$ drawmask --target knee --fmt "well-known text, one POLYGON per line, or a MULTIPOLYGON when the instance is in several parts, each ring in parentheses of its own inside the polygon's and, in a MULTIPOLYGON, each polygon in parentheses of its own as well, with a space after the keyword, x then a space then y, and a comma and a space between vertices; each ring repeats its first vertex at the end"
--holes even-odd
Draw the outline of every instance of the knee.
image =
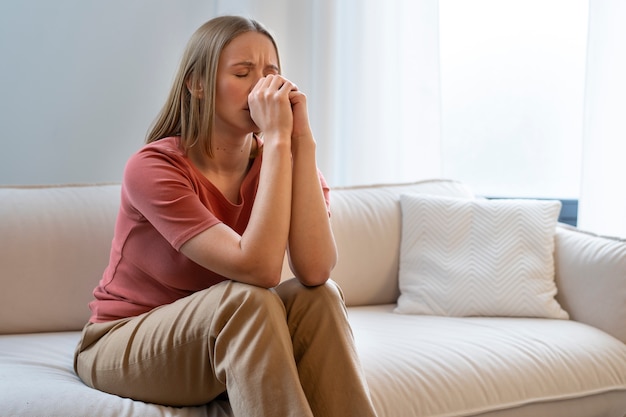
POLYGON ((287 309, 296 304, 305 305, 309 308, 315 308, 317 305, 323 308, 329 305, 334 305, 343 307, 344 301, 344 297, 341 289, 334 281, 330 280, 321 285, 312 287, 305 286, 296 279, 291 279, 280 284, 276 289, 277 292, 287 309))
POLYGON ((284 306, 274 290, 232 281, 225 293, 223 302, 240 312, 244 312, 249 315, 261 314, 266 317, 284 317, 285 313, 284 306))

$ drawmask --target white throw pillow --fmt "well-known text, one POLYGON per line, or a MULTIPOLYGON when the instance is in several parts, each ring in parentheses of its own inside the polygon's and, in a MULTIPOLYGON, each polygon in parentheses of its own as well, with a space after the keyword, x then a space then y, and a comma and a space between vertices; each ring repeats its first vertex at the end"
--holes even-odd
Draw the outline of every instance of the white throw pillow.
POLYGON ((454 316, 508 316, 558 318, 567 319, 568 315, 554 298, 557 290, 554 279, 554 237, 561 205, 560 201, 544 200, 502 200, 464 199, 421 194, 409 195, 401 195, 402 227, 399 274, 400 295, 396 309, 396 313, 454 316))

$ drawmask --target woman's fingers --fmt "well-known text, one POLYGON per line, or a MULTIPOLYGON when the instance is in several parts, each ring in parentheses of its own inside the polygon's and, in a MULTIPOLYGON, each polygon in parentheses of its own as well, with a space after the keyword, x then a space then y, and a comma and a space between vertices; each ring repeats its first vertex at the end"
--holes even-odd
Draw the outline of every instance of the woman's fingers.
POLYGON ((298 89, 296 85, 290 81, 283 77, 279 75, 269 75, 260 79, 257 83, 253 88, 252 92, 266 91, 268 92, 279 91, 284 92, 297 91, 298 89))
POLYGON ((269 75, 260 79, 249 94, 248 99, 251 115, 256 125, 263 131, 267 132, 275 130, 279 130, 291 134, 293 119, 290 98, 291 91, 297 91, 297 87, 290 81, 279 75, 269 75))

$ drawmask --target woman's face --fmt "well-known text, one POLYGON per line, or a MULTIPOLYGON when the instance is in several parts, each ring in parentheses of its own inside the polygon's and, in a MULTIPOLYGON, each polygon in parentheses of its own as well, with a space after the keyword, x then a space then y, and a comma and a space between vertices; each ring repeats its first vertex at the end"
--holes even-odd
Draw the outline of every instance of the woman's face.
POLYGON ((268 75, 279 73, 277 53, 271 40, 266 36, 257 32, 245 32, 232 40, 222 51, 218 65, 216 83, 216 97, 214 133, 228 133, 238 135, 245 135, 259 130, 250 117, 248 101, 248 95, 259 79, 268 75))

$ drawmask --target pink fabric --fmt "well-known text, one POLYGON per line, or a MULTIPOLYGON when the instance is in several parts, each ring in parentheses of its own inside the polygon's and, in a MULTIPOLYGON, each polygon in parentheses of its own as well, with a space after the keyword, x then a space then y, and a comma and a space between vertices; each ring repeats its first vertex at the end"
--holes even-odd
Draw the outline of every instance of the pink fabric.
MULTIPOLYGON (((108 265, 99 284, 94 291, 95 300, 90 303, 92 313, 90 322, 102 322, 139 315, 161 305, 166 304, 228 279, 198 265, 179 252, 180 247, 192 237, 218 223, 224 223, 241 234, 247 226, 257 189, 262 158, 262 151, 254 161, 241 187, 241 204, 233 204, 196 169, 179 147, 179 137, 170 137, 148 144, 131 157, 126 167, 122 184, 121 204, 117 219, 108 265)), ((328 205, 329 188, 320 173, 320 179, 328 205)))

